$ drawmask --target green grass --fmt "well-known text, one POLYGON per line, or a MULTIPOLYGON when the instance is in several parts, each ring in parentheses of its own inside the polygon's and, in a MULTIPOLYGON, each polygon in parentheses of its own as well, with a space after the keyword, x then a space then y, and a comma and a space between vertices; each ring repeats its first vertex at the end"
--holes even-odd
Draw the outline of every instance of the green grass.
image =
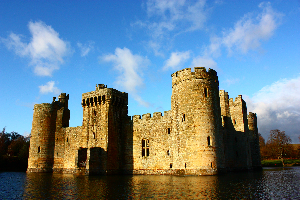
MULTIPOLYGON (((283 166, 281 160, 279 159, 277 160, 262 160, 261 163, 262 167, 281 167, 283 166)), ((285 159, 284 162, 285 166, 299 166, 300 164, 300 159, 285 159)))

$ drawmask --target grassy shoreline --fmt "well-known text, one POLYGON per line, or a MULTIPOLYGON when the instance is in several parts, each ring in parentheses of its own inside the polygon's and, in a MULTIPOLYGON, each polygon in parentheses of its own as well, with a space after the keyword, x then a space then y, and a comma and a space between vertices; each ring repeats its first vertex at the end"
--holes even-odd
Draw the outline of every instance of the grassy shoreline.
MULTIPOLYGON (((282 166, 282 161, 279 159, 275 160, 262 160, 261 163, 262 167, 282 167, 283 165, 282 166)), ((300 159, 284 159, 284 166, 300 166, 300 159)))

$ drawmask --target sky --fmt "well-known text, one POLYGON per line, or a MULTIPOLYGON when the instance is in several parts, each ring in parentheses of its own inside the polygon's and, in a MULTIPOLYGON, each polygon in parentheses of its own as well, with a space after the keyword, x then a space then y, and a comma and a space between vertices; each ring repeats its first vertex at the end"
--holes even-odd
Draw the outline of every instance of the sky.
POLYGON ((219 79, 219 88, 228 92, 230 99, 242 95, 247 104, 247 111, 257 113, 259 131, 267 141, 270 130, 278 129, 290 136, 293 143, 299 143, 300 127, 300 4, 299 0, 249 1, 195 0, 187 1, 183 0, 105 1, 0 1, 0 114, 0 128, 6 127, 6 132, 14 131, 27 136, 31 130, 34 104, 49 103, 62 92, 69 94, 70 123, 72 127, 82 125, 82 112, 81 101, 82 93, 93 91, 96 84, 103 84, 129 94, 128 112, 130 116, 158 112, 163 112, 171 109, 171 74, 185 68, 203 67, 216 69, 219 79))

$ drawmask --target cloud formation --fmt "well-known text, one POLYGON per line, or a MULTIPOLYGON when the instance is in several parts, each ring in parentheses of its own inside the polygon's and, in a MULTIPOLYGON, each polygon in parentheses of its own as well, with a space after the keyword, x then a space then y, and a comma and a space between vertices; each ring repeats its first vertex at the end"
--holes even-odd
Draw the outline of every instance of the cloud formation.
MULTIPOLYGON (((256 14, 252 13, 248 13, 235 23, 233 27, 222 32, 221 36, 217 36, 215 35, 210 38, 210 44, 205 47, 201 55, 193 58, 191 65, 194 66, 203 66, 217 70, 219 69, 214 59, 222 55, 222 51, 225 49, 229 55, 238 54, 245 54, 252 50, 260 48, 262 41, 270 39, 279 25, 282 17, 282 13, 275 12, 272 8, 270 3, 262 3, 258 5, 260 12, 256 14)), ((185 21, 192 21, 197 18, 189 16, 193 13, 197 13, 205 8, 205 1, 198 1, 194 4, 184 1, 156 1, 148 1, 147 6, 148 16, 157 19, 161 20, 152 24, 143 23, 143 25, 151 29, 153 28, 153 38, 156 38, 174 30, 176 34, 176 26, 180 27, 180 22, 185 21)), ((165 70, 170 69, 177 70, 186 60, 190 58, 190 51, 188 52, 173 52, 162 69, 165 70)), ((200 22, 202 23, 197 25, 190 26, 188 30, 193 30, 200 29, 205 21, 206 17, 202 16, 200 22)), ((154 51, 156 55, 160 55, 157 53, 160 47, 159 42, 155 42, 156 46, 154 46, 152 41, 150 46, 154 51)))
POLYGON ((159 56, 163 56, 162 52, 160 52, 161 44, 165 41, 172 41, 173 38, 182 33, 187 32, 198 30, 203 28, 205 23, 207 19, 207 14, 206 1, 204 0, 189 1, 183 0, 149 0, 144 4, 147 13, 148 19, 143 21, 139 20, 131 24, 133 26, 140 27, 147 30, 150 37, 150 42, 147 42, 149 48, 153 49, 154 53, 159 56))
POLYGON ((47 85, 43 85, 39 86, 40 92, 39 90, 40 94, 44 94, 53 93, 57 95, 61 93, 62 91, 56 87, 55 88, 55 83, 54 81, 50 81, 45 84, 47 85))
POLYGON ((254 50, 260 47, 262 41, 267 40, 272 36, 279 25, 281 20, 282 14, 275 12, 272 8, 270 3, 264 3, 259 4, 259 8, 263 11, 256 16, 252 13, 247 14, 241 19, 235 23, 234 27, 228 30, 223 31, 223 37, 212 37, 210 45, 207 48, 205 53, 208 55, 219 56, 221 47, 225 47, 229 55, 231 55, 235 52, 236 53, 241 53, 245 54, 250 50, 254 50))
POLYGON ((181 64, 182 66, 190 57, 190 52, 188 51, 184 52, 172 52, 170 57, 167 61, 166 59, 166 64, 164 65, 163 70, 169 70, 167 69, 178 70, 181 66, 182 68, 181 64))
POLYGON ((173 1, 167 0, 150 0, 146 2, 147 7, 147 11, 148 17, 155 21, 151 23, 147 23, 147 27, 152 31, 152 35, 154 38, 163 36, 167 32, 171 31, 175 31, 178 33, 184 31, 192 31, 197 30, 203 28, 203 25, 206 20, 206 12, 204 8, 206 0, 199 0, 195 2, 180 0, 173 1))
POLYGON ((31 41, 28 43, 21 41, 22 37, 23 36, 12 33, 6 38, 1 38, 1 40, 7 47, 9 49, 13 50, 18 55, 22 57, 27 57, 31 60, 30 65, 34 66, 34 73, 39 76, 52 76, 53 70, 58 70, 60 66, 64 61, 63 57, 64 57, 68 54, 70 50, 68 46, 68 43, 59 38, 59 34, 50 26, 47 25, 41 21, 36 22, 29 22, 28 27, 30 32, 32 36, 31 41))
MULTIPOLYGON (((239 54, 246 54, 250 50, 254 50, 258 49, 261 45, 261 41, 268 40, 272 36, 279 25, 282 14, 275 12, 272 8, 270 3, 262 3, 258 5, 262 11, 256 15, 252 13, 248 13, 242 18, 236 22, 233 28, 223 31, 222 36, 214 36, 210 38, 210 44, 204 48, 202 55, 194 58, 193 57, 192 66, 203 66, 217 70, 218 68, 217 64, 213 59, 222 55, 222 50, 225 48, 227 51, 228 55, 239 54)), ((239 81, 228 81, 227 84, 232 84, 239 81)))
POLYGON ((83 57, 87 56, 90 51, 94 49, 94 44, 96 44, 92 41, 88 41, 90 42, 83 44, 79 42, 78 41, 77 45, 79 48, 81 52, 81 56, 83 57))
POLYGON ((149 103, 145 101, 139 96, 138 92, 138 88, 142 87, 144 85, 142 77, 141 78, 142 72, 142 68, 144 68, 148 66, 150 62, 146 57, 143 57, 139 55, 135 55, 128 49, 124 47, 123 49, 119 48, 116 48, 115 53, 116 54, 111 54, 105 55, 101 57, 101 60, 108 62, 112 62, 114 66, 114 69, 118 71, 120 74, 117 79, 116 84, 120 86, 119 87, 123 88, 132 95, 135 100, 141 105, 148 107, 149 103))
POLYGON ((259 131, 267 140, 270 130, 277 129, 284 131, 292 138, 293 142, 298 142, 296 137, 299 137, 300 123, 300 76, 293 79, 283 79, 276 82, 270 85, 264 87, 259 91, 250 99, 246 99, 248 110, 257 113, 258 119, 258 125, 259 131))

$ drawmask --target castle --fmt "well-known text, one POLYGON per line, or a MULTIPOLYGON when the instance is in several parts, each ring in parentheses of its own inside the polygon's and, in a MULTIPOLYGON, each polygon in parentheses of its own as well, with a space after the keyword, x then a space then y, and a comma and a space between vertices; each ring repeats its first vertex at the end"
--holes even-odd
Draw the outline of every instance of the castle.
POLYGON ((96 85, 96 90, 82 94, 83 119, 82 126, 74 127, 69 127, 70 112, 68 108, 69 95, 61 93, 57 102, 54 96, 52 103, 35 104, 34 109, 27 172, 46 172, 96 174, 114 174, 118 173, 137 174, 165 174, 188 175, 213 175, 222 172, 240 170, 261 169, 260 154, 256 114, 249 112, 248 116, 246 104, 241 95, 234 99, 229 99, 228 93, 223 90, 219 90, 219 83, 216 71, 211 69, 207 70, 203 67, 195 67, 193 73, 189 67, 172 74, 172 85, 171 110, 162 113, 158 112, 151 114, 128 116, 128 94, 100 84, 96 85))

